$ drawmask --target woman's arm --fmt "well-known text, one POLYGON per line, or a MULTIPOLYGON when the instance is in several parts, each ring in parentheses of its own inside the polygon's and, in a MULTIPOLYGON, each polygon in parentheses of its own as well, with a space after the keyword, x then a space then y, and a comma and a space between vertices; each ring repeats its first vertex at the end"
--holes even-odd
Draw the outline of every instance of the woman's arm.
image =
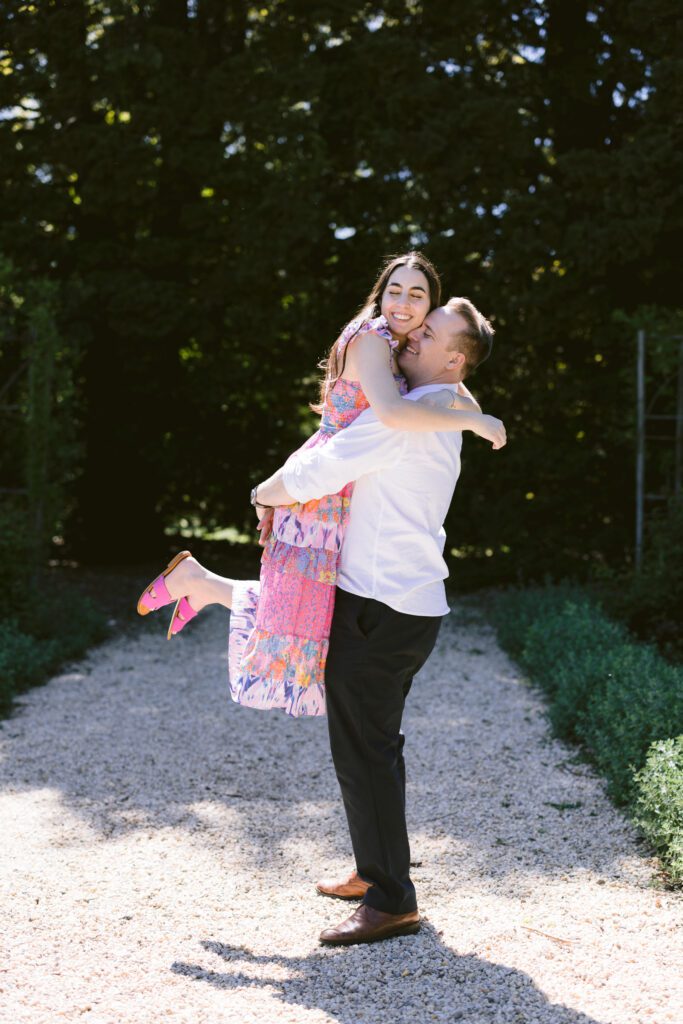
POLYGON ((505 442, 504 425, 496 418, 473 411, 459 411, 437 407, 403 399, 398 392, 387 357, 387 342, 374 333, 367 333, 354 340, 354 369, 363 390, 377 418, 386 426, 396 429, 420 432, 457 431, 470 430, 491 441, 494 448, 501 448, 505 442))

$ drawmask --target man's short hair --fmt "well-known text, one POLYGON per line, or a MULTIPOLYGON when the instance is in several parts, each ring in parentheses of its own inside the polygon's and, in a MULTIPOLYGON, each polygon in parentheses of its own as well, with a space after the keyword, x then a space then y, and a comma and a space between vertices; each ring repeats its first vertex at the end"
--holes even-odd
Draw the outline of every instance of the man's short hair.
POLYGON ((464 376, 468 376, 476 367, 490 356, 493 342, 494 329, 489 321, 482 315, 468 298, 462 297, 451 297, 444 308, 460 315, 465 321, 467 325, 466 329, 457 333, 454 337, 451 348, 460 351, 465 355, 466 363, 466 368, 464 376))

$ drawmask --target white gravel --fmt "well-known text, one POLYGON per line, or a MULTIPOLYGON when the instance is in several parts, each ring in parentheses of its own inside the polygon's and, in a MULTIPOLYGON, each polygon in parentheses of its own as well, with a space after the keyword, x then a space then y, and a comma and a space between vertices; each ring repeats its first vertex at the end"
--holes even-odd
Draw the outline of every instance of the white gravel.
POLYGON ((0 821, 2 830, 0 1020, 14 1024, 68 1021, 111 1022, 361 1024, 468 1022, 660 1024, 681 1020, 683 947, 680 897, 660 888, 656 861, 604 795, 604 784, 564 745, 550 738, 541 701, 502 652, 466 599, 445 622, 436 652, 412 688, 406 717, 409 821, 417 896, 425 922, 420 934, 369 946, 326 950, 317 943, 320 929, 347 916, 354 906, 315 895, 316 878, 352 867, 345 820, 329 755, 326 720, 298 720, 236 706, 227 697, 226 614, 219 608, 204 613, 170 644, 165 640, 165 611, 94 651, 84 661, 23 698, 15 716, 1 724, 0 821))

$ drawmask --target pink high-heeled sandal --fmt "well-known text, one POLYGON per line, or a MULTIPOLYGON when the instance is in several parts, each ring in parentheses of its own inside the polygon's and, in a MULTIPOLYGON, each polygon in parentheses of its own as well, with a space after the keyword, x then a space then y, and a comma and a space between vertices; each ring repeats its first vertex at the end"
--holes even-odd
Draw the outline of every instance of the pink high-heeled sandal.
POLYGON ((168 628, 167 637, 169 640, 183 629, 188 622, 198 614, 191 606, 187 598, 182 596, 177 602, 168 628))
POLYGON ((146 615, 175 601, 170 595, 166 586, 164 580, 183 559, 191 556, 191 551, 183 551, 176 555, 161 574, 144 589, 137 603, 137 610, 140 615, 146 615), (150 593, 154 590, 155 594, 150 593))

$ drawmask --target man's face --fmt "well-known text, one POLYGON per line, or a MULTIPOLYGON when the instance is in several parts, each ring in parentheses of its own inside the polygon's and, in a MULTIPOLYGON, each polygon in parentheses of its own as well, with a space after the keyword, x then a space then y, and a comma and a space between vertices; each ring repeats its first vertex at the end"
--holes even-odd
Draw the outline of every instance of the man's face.
POLYGON ((467 324, 461 315, 444 307, 439 307, 428 314, 422 325, 408 333, 408 343, 398 357, 398 364, 411 388, 430 383, 454 382, 461 379, 464 366, 464 355, 453 349, 449 349, 458 333, 467 329, 467 324))

